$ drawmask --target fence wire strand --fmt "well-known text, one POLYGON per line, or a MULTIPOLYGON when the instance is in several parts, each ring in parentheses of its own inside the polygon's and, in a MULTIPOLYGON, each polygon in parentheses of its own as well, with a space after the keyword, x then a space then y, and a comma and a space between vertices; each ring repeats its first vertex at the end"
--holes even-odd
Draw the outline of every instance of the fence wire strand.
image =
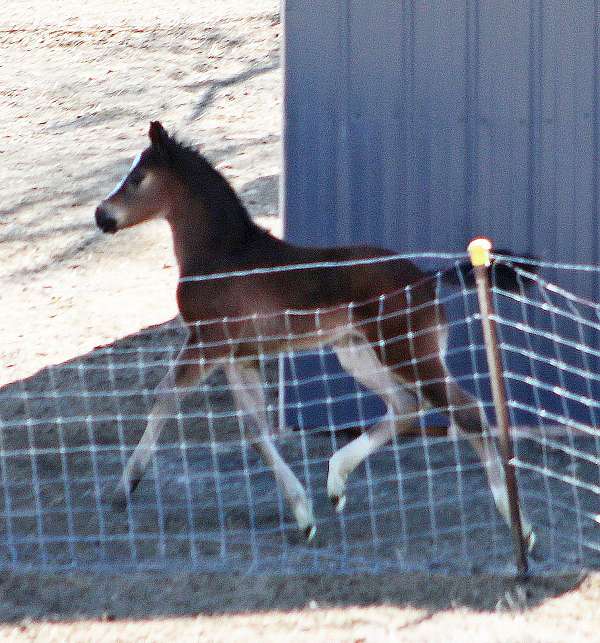
MULTIPOLYGON (((475 292, 467 271, 456 269, 458 288, 446 285, 443 272, 430 273, 434 301, 422 303, 415 283, 366 302, 354 302, 328 309, 283 311, 250 317, 207 320, 195 326, 199 355, 226 346, 230 361, 241 369, 256 368, 257 385, 231 382, 220 367, 204 381, 174 394, 175 406, 160 416, 168 422, 140 483, 121 508, 114 505, 112 492, 145 428, 157 384, 175 367, 186 330, 172 325, 145 332, 0 388, 0 568, 5 570, 120 569, 174 568, 255 573, 358 572, 394 569, 470 573, 475 571, 508 572, 512 569, 510 532, 495 506, 483 466, 464 435, 455 429, 466 407, 431 408, 425 393, 441 383, 449 396, 452 380, 474 396, 473 408, 493 435, 494 415, 475 292), (414 427, 407 435, 397 434, 348 476, 344 511, 334 511, 327 494, 330 458, 355 439, 396 424, 414 427), (269 425, 268 438, 304 490, 314 516, 317 537, 308 543, 272 466, 254 449, 257 419, 269 425), (377 354, 385 362, 404 343, 409 354, 392 366, 395 372, 412 373, 413 383, 381 384, 377 395, 342 369, 338 359, 361 365, 377 354), (350 340, 334 352, 326 341, 298 352, 300 340, 307 346, 327 334, 327 316, 342 313, 347 326, 361 332, 374 328, 370 340, 350 340), (424 377, 426 363, 437 355, 417 351, 418 342, 431 333, 450 335, 445 360, 453 378, 424 377), (260 353, 233 357, 250 339, 235 333, 245 323, 260 353), (246 394, 264 406, 258 414, 233 402, 246 394), (221 328, 222 340, 202 339, 203 328, 221 328), (430 314, 429 327, 413 328, 415 314, 430 314), (395 408, 392 399, 402 400, 406 408, 395 408), (395 303, 400 296, 406 304, 400 310, 395 303)), ((521 498, 539 539, 532 555, 532 571, 544 573, 600 566, 600 304, 575 294, 544 278, 544 268, 574 271, 577 267, 498 256, 496 266, 517 263, 515 290, 506 290, 492 268, 493 292, 510 416, 515 438, 515 462, 521 498), (524 269, 535 265, 539 275, 524 269)), ((455 267, 464 255, 410 255, 412 259, 455 267)), ((368 368, 368 380, 387 381, 385 366, 368 368)), ((312 265, 280 268, 292 270, 311 269, 312 265)))

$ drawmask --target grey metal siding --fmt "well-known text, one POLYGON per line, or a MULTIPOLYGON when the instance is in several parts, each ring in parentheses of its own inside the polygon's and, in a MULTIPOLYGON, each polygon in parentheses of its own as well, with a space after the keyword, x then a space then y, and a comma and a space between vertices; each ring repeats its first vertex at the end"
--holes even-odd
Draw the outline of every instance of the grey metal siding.
POLYGON ((285 4, 285 231, 288 239, 311 244, 343 244, 367 241, 403 251, 462 251, 472 236, 485 233, 498 245, 552 260, 574 262, 598 262, 598 30, 599 12, 597 0, 566 2, 474 0, 439 2, 363 1, 315 2, 307 0, 288 0, 285 4))
MULTIPOLYGON (((511 0, 452 0, 436 2, 390 0, 318 2, 307 0, 285 1, 284 228, 288 240, 311 245, 338 245, 367 242, 404 252, 441 251, 461 252, 473 236, 488 235, 497 247, 535 255, 544 260, 571 263, 599 263, 599 50, 600 0, 511 0)), ((545 271, 547 277, 580 294, 599 301, 599 286, 596 274, 545 271)), ((545 366, 542 370, 547 381, 579 390, 581 383, 562 379, 564 374, 545 366)), ((515 373, 530 374, 530 360, 508 355, 507 364, 515 373)), ((534 404, 564 412, 564 401, 545 393, 534 404)), ((535 392, 517 383, 513 387, 516 398, 532 401, 535 392)), ((465 329, 454 329, 451 344, 468 346, 465 329)), ((568 359, 579 367, 598 369, 597 359, 585 365, 576 350, 568 359)), ((463 355, 450 361, 454 373, 469 371, 463 355)), ((563 323, 561 333, 578 338, 576 325, 563 323)), ((544 354, 555 349, 534 339, 533 348, 544 354)), ((589 422, 585 408, 567 411, 589 422)), ((590 331, 582 340, 596 346, 598 338, 590 331)), ((504 305, 504 315, 521 314, 504 305)), ((449 310, 458 319, 465 311, 449 310)), ((505 335, 516 342, 515 333, 505 335)))

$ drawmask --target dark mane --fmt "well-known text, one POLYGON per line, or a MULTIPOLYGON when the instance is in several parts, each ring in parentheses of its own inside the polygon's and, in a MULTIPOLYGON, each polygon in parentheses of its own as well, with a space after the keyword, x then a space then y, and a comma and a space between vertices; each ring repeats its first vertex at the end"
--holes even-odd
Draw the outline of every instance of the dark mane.
POLYGON ((259 229, 252 220, 247 210, 226 178, 199 152, 193 147, 182 142, 171 136, 167 137, 162 142, 161 164, 167 165, 185 184, 189 189, 192 195, 202 201, 210 213, 222 225, 227 222, 233 225, 242 223, 242 229, 249 233, 259 229))

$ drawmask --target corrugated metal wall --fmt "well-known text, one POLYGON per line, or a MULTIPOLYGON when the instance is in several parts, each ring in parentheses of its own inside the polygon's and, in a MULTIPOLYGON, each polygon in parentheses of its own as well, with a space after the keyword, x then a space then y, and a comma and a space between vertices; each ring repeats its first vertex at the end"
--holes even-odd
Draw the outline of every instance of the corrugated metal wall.
POLYGON ((599 188, 598 33, 600 13, 598 0, 544 1, 453 0, 430 2, 392 0, 317 2, 310 0, 285 1, 285 229, 288 239, 313 244, 348 244, 367 240, 400 251, 462 251, 473 235, 489 235, 498 246, 535 254, 544 259, 571 262, 599 262, 598 192, 599 188))
MULTIPOLYGON (((599 263, 599 57, 600 0, 510 0, 451 0, 435 2, 391 0, 341 0, 326 2, 287 0, 284 4, 285 28, 284 208, 286 238, 311 245, 337 245, 367 242, 404 252, 464 251, 469 240, 478 235, 490 236, 496 247, 535 255, 545 260, 572 263, 599 263)), ((563 272, 546 275, 569 289, 599 301, 596 276, 563 272)), ((512 359, 511 369, 527 375, 530 361, 512 359)), ((467 341, 463 331, 450 338, 455 345, 467 341)), ((460 360, 451 365, 455 373, 468 368, 460 360)), ((557 373, 546 371, 547 381, 559 381, 557 373)), ((531 391, 523 391, 523 399, 532 399, 531 391)), ((597 343, 592 333, 586 341, 597 343)), ((589 421, 585 413, 575 415, 589 421)))

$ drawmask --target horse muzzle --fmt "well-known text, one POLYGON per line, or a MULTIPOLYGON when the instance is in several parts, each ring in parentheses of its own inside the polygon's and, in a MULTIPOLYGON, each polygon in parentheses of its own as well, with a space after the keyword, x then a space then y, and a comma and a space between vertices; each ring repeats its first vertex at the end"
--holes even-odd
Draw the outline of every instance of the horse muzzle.
POLYGON ((95 211, 95 219, 97 227, 105 233, 109 233, 113 234, 118 230, 117 222, 113 215, 106 211, 102 206, 98 206, 95 211))

